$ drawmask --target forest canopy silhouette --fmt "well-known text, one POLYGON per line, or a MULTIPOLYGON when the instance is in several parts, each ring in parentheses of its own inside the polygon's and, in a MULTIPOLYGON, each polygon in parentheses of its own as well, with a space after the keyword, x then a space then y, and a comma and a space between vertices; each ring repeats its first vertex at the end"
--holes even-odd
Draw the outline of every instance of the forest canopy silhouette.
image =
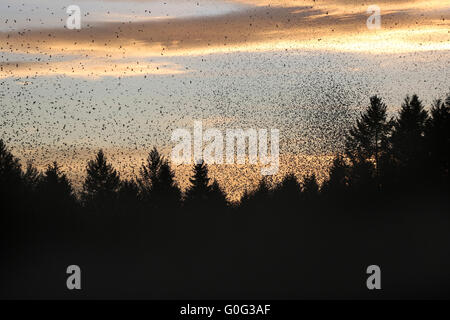
MULTIPOLYGON (((431 188, 440 191, 445 191, 449 184, 449 131, 450 95, 444 100, 436 100, 427 111, 418 96, 414 95, 405 98, 397 117, 388 119, 387 108, 380 97, 374 96, 370 98, 370 104, 350 130, 345 138, 345 149, 336 155, 329 173, 329 177, 319 189, 315 176, 305 176, 302 182, 298 182, 293 175, 286 176, 281 183, 270 187, 262 180, 256 190, 246 191, 239 204, 244 206, 246 202, 265 193, 265 197, 302 198, 310 198, 316 196, 332 196, 355 193, 370 195, 374 192, 387 195, 394 191, 401 192, 431 188)), ((120 175, 109 163, 103 151, 99 150, 94 159, 89 161, 86 168, 86 175, 80 195, 76 198, 73 186, 55 161, 44 172, 40 172, 29 162, 24 170, 19 161, 10 151, 4 141, 0 139, 1 185, 3 203, 8 202, 14 206, 15 200, 34 196, 49 205, 56 201, 61 205, 67 204, 71 208, 75 203, 81 207, 99 211, 117 208, 115 204, 125 202, 130 205, 142 205, 154 209, 167 206, 175 209, 184 206, 189 208, 214 206, 225 207, 229 204, 217 181, 213 181, 209 178, 207 165, 202 163, 194 165, 189 187, 183 195, 176 182, 168 160, 153 147, 140 169, 138 177, 130 180, 121 180, 120 175)))
MULTIPOLYGON (((443 266, 450 266, 448 254, 450 212, 449 207, 450 95, 426 108, 416 94, 405 98, 397 114, 390 118, 383 100, 377 96, 371 97, 368 106, 345 136, 345 148, 336 154, 326 180, 320 185, 314 175, 306 175, 300 182, 293 173, 286 175, 280 183, 272 184, 263 178, 254 190, 246 190, 238 203, 230 203, 218 182, 208 177, 208 167, 204 162, 193 165, 189 187, 183 192, 175 181, 175 175, 167 159, 154 147, 134 179, 123 179, 108 161, 107 156, 101 149, 87 164, 82 190, 78 194, 56 161, 40 172, 30 162, 24 167, 4 142, 0 139, 0 176, 2 252, 2 269, 25 268, 18 257, 39 262, 38 267, 45 275, 39 280, 28 281, 16 275, 5 280, 1 294, 23 295, 22 287, 31 285, 38 296, 65 296, 51 276, 54 269, 40 254, 55 255, 63 268, 65 262, 76 260, 81 265, 90 265, 101 285, 92 287, 93 296, 102 297, 121 296, 143 297, 254 297, 256 293, 263 297, 360 296, 364 294, 356 284, 358 275, 349 271, 345 266, 360 266, 372 259, 391 264, 393 272, 400 272, 404 265, 400 257, 412 253, 427 261, 411 271, 421 275, 439 261, 443 266), (114 268, 102 275, 101 267, 118 260, 127 261, 128 281, 132 282, 135 291, 120 290, 113 293, 103 286, 114 268), (313 276, 309 281, 304 274, 326 273, 326 264, 332 264, 350 280, 350 285, 328 275, 326 279, 337 288, 348 288, 341 291, 324 289, 319 293, 313 276), (130 275, 138 270, 146 275, 140 280, 130 275), (312 262, 321 260, 321 267, 313 267, 312 262), (41 286, 45 278, 53 284, 41 286), (144 284, 146 279, 153 284, 149 287, 144 284), (107 260, 99 260, 98 253, 107 260)), ((449 272, 442 274, 440 291, 429 284, 436 280, 425 276, 417 285, 431 295, 447 295, 450 291, 449 272)), ((391 294, 416 294, 407 287, 398 286, 391 294)))

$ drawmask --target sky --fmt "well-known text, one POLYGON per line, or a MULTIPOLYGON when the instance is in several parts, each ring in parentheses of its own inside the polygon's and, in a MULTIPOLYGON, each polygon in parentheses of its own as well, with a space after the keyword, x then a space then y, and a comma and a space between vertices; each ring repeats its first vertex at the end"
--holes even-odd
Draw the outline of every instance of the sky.
MULTIPOLYGON (((450 92, 450 0, 407 1, 401 0, 318 0, 276 1, 242 0, 176 0, 172 1, 70 0, 1 0, 0 7, 0 134, 23 163, 31 161, 40 168, 56 159, 76 185, 80 183, 87 160, 101 147, 124 176, 132 176, 150 149, 155 145, 168 156, 172 145, 170 134, 176 128, 192 129, 194 120, 202 120, 205 127, 279 129, 282 167, 275 181, 288 171, 300 175, 313 172, 323 178, 334 153, 340 149, 345 132, 367 105, 371 95, 379 94, 393 115, 406 95, 417 93, 426 106, 450 92), (68 5, 79 5, 81 12, 81 30, 71 30, 66 27, 68 5), (381 8, 381 29, 367 28, 368 8, 372 4, 381 8)), ((246 189, 251 189, 261 177, 256 167, 223 165, 211 167, 211 173, 234 199, 246 189)), ((175 168, 181 186, 185 186, 191 167, 182 166, 175 168)))

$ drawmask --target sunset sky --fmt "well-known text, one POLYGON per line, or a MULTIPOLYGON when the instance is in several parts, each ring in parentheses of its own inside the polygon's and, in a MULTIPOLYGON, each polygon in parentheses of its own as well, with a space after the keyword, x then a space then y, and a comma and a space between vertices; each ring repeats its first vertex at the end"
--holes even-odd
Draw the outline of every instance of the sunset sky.
MULTIPOLYGON (((79 181, 87 160, 99 148, 103 148, 124 175, 135 172, 145 154, 155 145, 168 155, 172 146, 170 135, 175 128, 192 129, 194 120, 203 120, 205 127, 232 128, 279 128, 283 168, 279 175, 289 171, 321 173, 342 143, 343 134, 367 105, 371 95, 377 94, 384 98, 391 112, 396 111, 407 94, 417 93, 427 106, 450 92, 450 0, 377 0, 373 1, 347 0, 308 0, 276 1, 242 0, 134 0, 57 0, 1 0, 0 8, 0 135, 23 161, 31 160, 40 167, 57 159, 71 178, 79 181), (65 27, 68 5, 78 5, 81 10, 81 30, 70 30, 65 27), (367 29, 368 5, 378 5, 381 9, 381 30, 367 29)), ((254 185, 260 177, 256 168, 219 166, 211 170, 230 194, 237 194, 254 185)), ((188 173, 184 167, 177 170, 182 186, 188 173)))

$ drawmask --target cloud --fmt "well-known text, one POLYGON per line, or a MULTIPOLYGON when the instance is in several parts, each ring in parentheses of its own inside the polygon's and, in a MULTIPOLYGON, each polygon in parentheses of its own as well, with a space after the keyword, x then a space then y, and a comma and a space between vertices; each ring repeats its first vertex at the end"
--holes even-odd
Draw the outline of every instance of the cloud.
POLYGON ((148 21, 120 22, 99 21, 80 30, 68 30, 64 28, 38 29, 20 32, 0 32, 0 49, 3 53, 3 60, 7 60, 9 54, 45 55, 49 58, 48 64, 33 62, 29 64, 19 63, 21 67, 15 69, 10 65, 3 66, 5 71, 19 75, 50 74, 70 74, 74 76, 107 75, 113 76, 147 73, 181 73, 179 66, 157 69, 155 64, 146 63, 146 59, 153 57, 184 55, 195 55, 221 52, 297 49, 330 50, 375 53, 406 52, 428 50, 449 50, 449 21, 450 5, 444 10, 442 5, 450 1, 379 1, 382 11, 382 29, 377 31, 368 30, 366 26, 367 15, 365 2, 344 0, 332 1, 267 1, 244 0, 236 2, 252 5, 241 10, 213 16, 170 18, 154 18, 148 21), (54 61, 59 56, 72 57, 70 63, 54 61))
POLYGON ((98 79, 102 77, 125 77, 143 75, 159 75, 180 74, 188 72, 182 69, 182 67, 172 63, 148 63, 113 61, 109 61, 101 59, 82 59, 80 60, 75 60, 45 63, 43 62, 25 62, 17 61, 0 64, 0 78, 17 77, 55 76, 66 76, 83 78, 98 79))

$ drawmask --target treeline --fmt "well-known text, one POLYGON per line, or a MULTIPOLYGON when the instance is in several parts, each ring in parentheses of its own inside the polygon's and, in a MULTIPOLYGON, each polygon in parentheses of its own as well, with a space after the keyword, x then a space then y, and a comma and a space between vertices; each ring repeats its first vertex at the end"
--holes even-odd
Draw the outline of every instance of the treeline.
MULTIPOLYGON (((449 165, 450 155, 450 95, 444 100, 437 100, 427 110, 417 95, 405 99, 397 116, 390 118, 382 99, 376 96, 370 97, 370 104, 345 136, 345 149, 335 157, 327 178, 320 186, 314 175, 307 175, 299 182, 294 174, 286 175, 281 182, 273 185, 263 178, 255 189, 246 191, 239 203, 229 203, 220 185, 209 177, 207 164, 194 164, 189 186, 183 193, 176 182, 169 161, 155 149, 151 150, 136 179, 124 180, 108 161, 101 149, 88 163, 82 189, 77 195, 68 178, 55 161, 41 173, 30 163, 25 168, 0 139, 1 271, 10 275, 2 280, 0 295, 23 297, 25 291, 32 297, 64 297, 68 294, 60 284, 65 279, 54 278, 63 267, 75 263, 95 274, 88 297, 96 297, 246 298, 345 297, 366 295, 365 287, 360 285, 360 272, 369 261, 389 265, 393 272, 403 270, 410 256, 421 257, 415 266, 407 266, 422 278, 414 283, 438 296, 450 294, 450 279, 448 273, 433 277, 433 265, 450 267, 448 248, 450 241, 449 165), (337 278, 325 268, 331 264, 343 278, 337 278), (438 278, 442 291, 436 293, 434 283, 438 278), (317 287, 318 281, 329 284, 331 288, 317 287), (111 277, 115 279, 115 290, 109 290, 111 277), (18 270, 25 270, 35 278, 21 275, 18 270), (128 274, 123 280, 115 272, 128 274)), ((392 295, 423 292, 399 285, 392 295)), ((399 273, 397 280, 383 280, 394 285, 404 279, 399 273)))
POLYGON ((23 171, 19 160, 7 148, 4 142, 0 139, 1 183, 2 202, 11 210, 20 206, 37 205, 49 210, 70 210, 77 207, 96 212, 106 212, 118 210, 130 210, 139 208, 157 211, 163 209, 176 210, 183 207, 188 209, 203 208, 224 208, 229 206, 226 196, 216 180, 212 181, 208 176, 208 166, 202 162, 193 167, 194 172, 190 180, 190 187, 183 193, 175 180, 175 175, 168 162, 155 148, 151 151, 145 163, 141 166, 138 177, 133 179, 121 179, 119 174, 108 161, 102 150, 98 151, 95 158, 87 163, 86 175, 81 192, 78 196, 71 183, 56 161, 49 165, 44 171, 40 172, 29 162, 23 171))
MULTIPOLYGON (((321 195, 330 201, 345 200, 348 195, 360 199, 369 199, 378 196, 400 195, 421 191, 447 192, 449 185, 450 119, 450 95, 445 101, 436 100, 428 112, 416 94, 405 99, 396 118, 388 118, 386 106, 378 96, 371 97, 369 106, 345 138, 345 150, 337 154, 329 171, 329 178, 320 187, 314 175, 304 177, 302 182, 297 181, 294 174, 287 175, 279 184, 271 185, 263 179, 255 190, 246 191, 239 204, 242 208, 258 204, 265 208, 264 201, 302 201, 309 202, 321 195)), ((50 164, 44 172, 40 172, 29 162, 23 171, 18 159, 8 150, 4 142, 0 139, 0 176, 2 201, 13 205, 26 204, 26 199, 32 199, 32 203, 46 206, 50 209, 65 209, 79 206, 95 211, 109 211, 119 209, 131 209, 137 206, 151 210, 187 208, 191 209, 200 208, 219 209, 231 206, 218 182, 209 178, 207 164, 195 164, 188 189, 183 194, 176 182, 169 162, 154 148, 140 169, 138 178, 123 181, 107 159, 101 149, 94 159, 88 162, 85 178, 80 196, 76 196, 72 185, 56 162, 50 164)))
POLYGON ((286 176, 281 183, 272 188, 263 180, 257 189, 250 193, 246 193, 241 201, 241 206, 249 205, 267 207, 268 203, 275 201, 284 204, 289 202, 318 205, 323 204, 331 206, 342 205, 351 210, 352 206, 360 207, 361 204, 370 204, 377 208, 390 201, 403 201, 405 196, 410 203, 414 203, 415 196, 435 196, 447 200, 450 189, 449 167, 450 155, 450 95, 444 100, 436 100, 428 111, 425 108, 417 95, 405 98, 400 110, 395 118, 388 118, 386 107, 381 98, 374 96, 370 98, 370 104, 350 130, 345 138, 345 149, 336 155, 329 171, 329 177, 320 188, 314 175, 304 177, 303 183, 299 183, 293 174, 286 176))

